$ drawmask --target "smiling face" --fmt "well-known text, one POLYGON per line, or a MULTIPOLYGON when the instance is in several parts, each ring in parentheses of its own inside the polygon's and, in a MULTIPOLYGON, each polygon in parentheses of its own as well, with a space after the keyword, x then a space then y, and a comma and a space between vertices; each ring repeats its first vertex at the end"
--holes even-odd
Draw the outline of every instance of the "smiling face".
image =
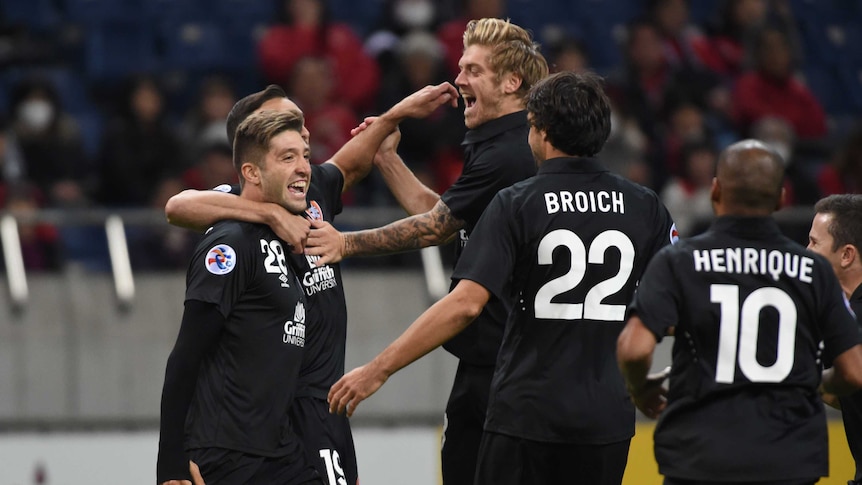
POLYGON ((489 62, 491 53, 490 48, 482 45, 471 45, 465 49, 459 63, 460 72, 455 82, 465 103, 464 116, 466 128, 472 129, 505 114, 503 105, 506 96, 504 91, 503 84, 497 77, 489 62))
POLYGON ((307 209, 306 196, 311 176, 308 145, 297 131, 288 130, 280 133, 272 138, 260 169, 260 188, 264 201, 276 203, 284 207, 289 211, 295 214, 301 214, 307 209))

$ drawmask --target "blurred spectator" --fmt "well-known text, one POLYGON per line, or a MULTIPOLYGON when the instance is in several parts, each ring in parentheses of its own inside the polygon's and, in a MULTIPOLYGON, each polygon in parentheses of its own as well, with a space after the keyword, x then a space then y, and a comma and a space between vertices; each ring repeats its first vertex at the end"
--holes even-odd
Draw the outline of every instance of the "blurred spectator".
POLYGON ((25 269, 39 271, 58 270, 61 266, 61 254, 58 231, 52 225, 42 222, 30 222, 25 218, 44 206, 43 199, 38 189, 30 184, 25 183, 11 186, 2 187, 2 203, 0 203, 0 209, 10 211, 13 215, 20 216, 18 228, 19 237, 25 269))
POLYGON ((670 103, 666 109, 665 122, 665 132, 663 138, 663 150, 667 172, 672 176, 678 176, 683 175, 684 167, 682 150, 685 145, 694 142, 702 142, 713 139, 707 125, 704 110, 695 103, 688 100, 677 100, 670 103))
POLYGON ((786 168, 784 185, 785 195, 782 202, 783 206, 792 206, 800 202, 799 195, 807 196, 807 202, 813 204, 818 198, 812 182, 815 174, 806 172, 804 167, 795 159, 797 142, 792 127, 784 120, 772 117, 762 119, 753 125, 751 129, 751 137, 762 141, 773 149, 781 156, 786 168))
POLYGON ((121 116, 109 125, 99 159, 100 186, 99 201, 107 206, 129 206, 144 207, 148 204, 161 180, 180 171, 182 167, 182 150, 178 139, 166 122, 163 92, 153 78, 141 77, 130 81, 121 116))
POLYGON ((710 40, 711 48, 714 55, 707 59, 706 66, 717 73, 734 78, 754 65, 753 55, 757 34, 768 24, 775 24, 790 35, 795 58, 799 58, 801 50, 796 33, 796 21, 786 0, 727 0, 722 3, 710 40))
POLYGON ((560 41, 549 47, 549 56, 548 60, 551 73, 555 73, 565 71, 572 71, 579 72, 583 71, 589 67, 589 59, 582 43, 577 39, 570 37, 564 37, 560 41))
POLYGON ((653 188, 659 189, 667 178, 668 170, 662 148, 662 116, 664 108, 674 99, 686 100, 702 105, 713 85, 711 78, 685 66, 672 66, 664 55, 662 39, 656 26, 650 21, 639 20, 630 24, 625 49, 625 65, 609 77, 608 92, 615 106, 619 107, 622 116, 636 120, 640 130, 648 139, 646 160, 652 175, 653 188))
POLYGON ((699 27, 690 22, 688 0, 649 0, 649 14, 662 36, 664 54, 668 62, 672 65, 685 65, 694 68, 700 68, 718 62, 708 40, 699 27))
POLYGON ((756 69, 741 76, 736 84, 733 99, 733 116, 738 129, 747 134, 753 124, 764 117, 776 117, 786 120, 793 128, 797 137, 805 139, 821 137, 826 134, 826 121, 825 114, 820 104, 808 88, 794 77, 794 63, 790 44, 787 35, 779 29, 768 27, 759 32, 755 48, 756 69))
POLYGON ((294 68, 288 91, 290 97, 303 111, 305 118, 305 125, 312 134, 311 141, 311 149, 312 163, 323 163, 334 155, 350 138, 350 130, 358 124, 357 116, 346 104, 333 100, 334 82, 332 69, 328 59, 321 57, 305 57, 297 62, 294 68))
POLYGON ((88 202, 88 194, 92 180, 92 169, 83 149, 79 127, 72 117, 62 110, 58 95, 53 85, 40 79, 22 81, 12 89, 11 111, 14 117, 12 127, 17 145, 20 150, 23 177, 35 184, 40 191, 48 196, 48 204, 54 206, 81 206, 88 202))
POLYGON ((661 199, 671 214, 681 236, 690 236, 695 228, 712 217, 711 189, 718 153, 713 145, 706 141, 694 141, 685 144, 681 149, 682 169, 680 175, 672 178, 661 192, 661 199))
POLYGON ((823 167, 818 177, 818 183, 821 197, 835 194, 852 193, 857 194, 862 193, 862 125, 853 131, 834 155, 831 162, 823 167))
POLYGON ((186 160, 194 160, 198 157, 201 150, 215 142, 227 142, 226 122, 228 114, 237 100, 233 87, 227 78, 213 74, 202 81, 197 102, 186 118, 183 129, 185 134, 183 138, 188 142, 191 150, 186 155, 186 160))
POLYGON ((365 41, 364 48, 367 53, 376 59, 382 73, 383 78, 390 76, 391 72, 399 68, 398 57, 398 47, 403 37, 414 31, 422 31, 429 32, 434 30, 438 16, 436 3, 430 0, 386 0, 384 3, 381 24, 365 41))
POLYGON ((649 141, 640 129, 636 120, 627 116, 616 107, 612 100, 611 123, 611 131, 608 139, 601 152, 597 155, 608 169, 636 183, 646 186, 652 186, 652 174, 644 159, 649 141))
POLYGON ((232 147, 226 142, 214 142, 203 150, 197 162, 190 168, 183 173, 182 180, 185 187, 200 190, 211 189, 223 184, 238 184, 238 178, 232 157, 232 147))
MULTIPOLYGON (((182 269, 187 267, 190 256, 199 236, 194 232, 168 224, 163 224, 156 226, 127 226, 129 249, 133 271, 158 271, 182 269)), ((164 179, 158 186, 148 204, 153 210, 163 211, 168 199, 185 188, 178 179, 164 179)))
POLYGON ((505 18, 505 0, 463 0, 463 7, 459 16, 441 25, 437 32, 438 37, 445 50, 445 62, 452 80, 459 72, 458 63, 463 52, 463 35, 468 22, 473 19, 490 18, 505 18))
POLYGON ((281 22, 268 30, 257 46, 261 68, 268 81, 285 86, 289 85, 295 67, 300 59, 310 56, 324 57, 332 63, 334 74, 334 97, 346 103, 358 112, 363 112, 371 107, 377 93, 380 76, 376 62, 363 51, 362 42, 348 25, 330 21, 323 0, 284 0, 281 22))
MULTIPOLYGON (((434 113, 423 119, 406 119, 400 125, 402 136, 399 153, 407 165, 430 187, 439 189, 452 181, 453 173, 457 177, 462 167, 460 143, 465 133, 462 110, 443 105, 434 113)), ((381 92, 378 111, 383 112, 405 97, 427 85, 437 84, 446 80, 447 74, 443 61, 443 48, 431 33, 417 31, 408 34, 398 48, 398 68, 388 77, 384 79, 384 88, 381 92)))

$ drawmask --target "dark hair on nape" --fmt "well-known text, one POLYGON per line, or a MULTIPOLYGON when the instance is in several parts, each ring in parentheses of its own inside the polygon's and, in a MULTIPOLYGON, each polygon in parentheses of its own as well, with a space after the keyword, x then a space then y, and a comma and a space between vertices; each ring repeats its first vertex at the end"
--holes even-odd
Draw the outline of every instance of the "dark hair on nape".
POLYGON ((822 199, 815 204, 815 213, 831 214, 832 220, 827 229, 833 239, 833 246, 831 250, 835 251, 841 246, 848 244, 855 246, 857 250, 862 250, 862 194, 835 194, 822 199))
POLYGON ((565 71, 547 77, 535 85, 527 95, 526 105, 532 126, 545 134, 552 146, 570 156, 593 156, 600 152, 609 136, 611 127, 610 116, 611 111, 610 102, 603 89, 601 77, 591 72, 578 73, 569 71, 565 71))
POLYGON ((274 84, 270 84, 264 90, 254 93, 243 98, 236 102, 228 115, 226 122, 227 135, 230 145, 233 146, 236 130, 242 122, 269 100, 288 97, 284 89, 279 86, 274 84))

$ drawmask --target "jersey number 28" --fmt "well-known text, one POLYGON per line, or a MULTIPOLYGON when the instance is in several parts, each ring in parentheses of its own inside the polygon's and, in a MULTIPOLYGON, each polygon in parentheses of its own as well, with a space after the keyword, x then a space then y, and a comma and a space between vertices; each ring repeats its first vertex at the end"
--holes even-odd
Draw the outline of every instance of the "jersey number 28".
POLYGON ((710 288, 711 302, 719 304, 721 312, 716 370, 716 382, 730 384, 734 382, 737 360, 742 374, 752 382, 773 383, 783 381, 792 371, 795 358, 795 345, 797 318, 797 311, 795 303, 787 293, 779 288, 765 287, 755 290, 743 301, 740 310, 739 295, 739 287, 735 285, 713 284, 710 288), (775 362, 769 366, 761 365, 756 358, 760 325, 760 312, 767 307, 773 307, 778 312, 778 330, 775 362))
POLYGON ((544 284, 536 294, 534 309, 536 318, 545 319, 579 320, 584 319, 604 321, 622 321, 625 316, 626 304, 602 304, 603 299, 619 292, 625 285, 632 272, 635 254, 634 245, 626 234, 616 230, 608 230, 601 233, 590 243, 589 252, 578 235, 567 229, 557 229, 544 236, 538 246, 538 265, 553 265, 553 252, 560 246, 566 247, 571 255, 571 265, 567 273, 544 284), (573 289, 582 281, 586 273, 587 264, 604 264, 606 250, 616 248, 620 253, 620 266, 616 275, 595 285, 587 292, 583 303, 554 303, 551 299, 573 289))

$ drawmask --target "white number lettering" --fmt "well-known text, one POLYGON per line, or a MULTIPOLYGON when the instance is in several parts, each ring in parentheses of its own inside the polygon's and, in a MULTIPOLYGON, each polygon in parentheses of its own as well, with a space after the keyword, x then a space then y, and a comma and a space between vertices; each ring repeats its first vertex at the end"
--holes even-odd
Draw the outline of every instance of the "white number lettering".
POLYGON ((340 462, 340 456, 336 450, 322 449, 319 451, 319 455, 323 460, 327 471, 328 485, 347 485, 347 481, 340 462))
POLYGON ((730 384, 734 382, 737 360, 741 372, 752 382, 776 383, 782 381, 791 373, 795 359, 795 345, 797 318, 796 306, 791 297, 781 289, 770 287, 760 288, 751 293, 742 304, 741 313, 739 302, 739 287, 735 285, 723 285, 715 284, 710 287, 711 302, 720 304, 721 310, 718 350, 716 366, 716 382, 730 384), (760 312, 767 307, 775 308, 778 313, 778 337, 775 362, 769 366, 763 366, 757 360, 757 347, 760 325, 760 312))
POLYGON ((538 248, 538 265, 553 265, 553 251, 562 245, 567 248, 571 255, 571 264, 567 273, 544 284, 537 293, 534 306, 536 318, 572 320, 588 319, 603 321, 623 321, 625 313, 625 304, 610 305, 601 303, 604 299, 619 292, 625 285, 632 273, 635 254, 633 243, 624 233, 616 230, 604 231, 595 238, 590 246, 589 255, 583 242, 574 232, 562 228, 548 233, 540 242, 538 248), (616 275, 599 283, 587 292, 584 303, 553 303, 551 299, 573 289, 580 283, 585 275, 587 262, 591 264, 604 264, 606 251, 611 248, 616 248, 620 253, 620 267, 616 275))
POLYGON ((260 243, 262 253, 267 254, 264 264, 267 273, 286 274, 287 272, 286 260, 283 248, 279 240, 267 241, 261 238, 260 243))

